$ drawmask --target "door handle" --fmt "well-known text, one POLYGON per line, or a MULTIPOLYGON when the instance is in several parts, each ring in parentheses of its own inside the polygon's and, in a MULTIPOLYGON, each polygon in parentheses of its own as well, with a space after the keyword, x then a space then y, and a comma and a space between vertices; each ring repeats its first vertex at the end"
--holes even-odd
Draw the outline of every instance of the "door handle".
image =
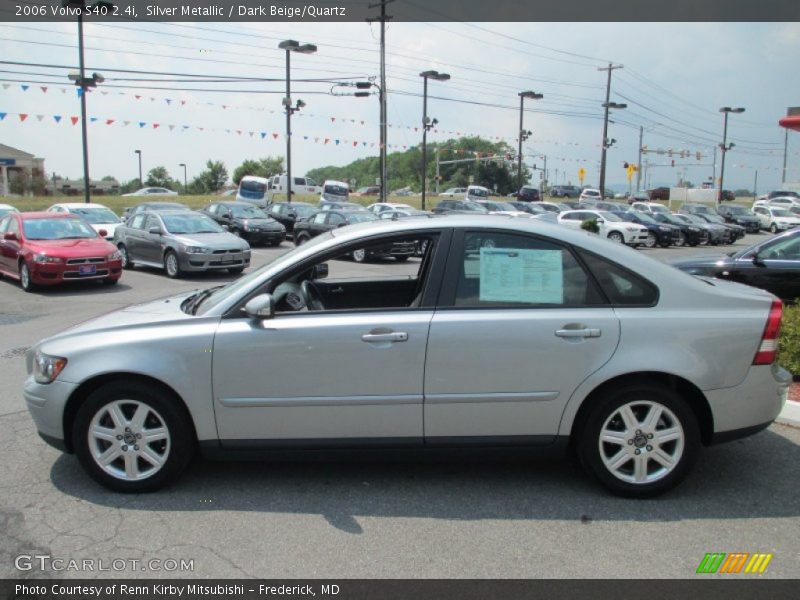
POLYGON ((595 338, 601 336, 601 330, 596 328, 585 328, 583 329, 560 329, 555 331, 555 336, 563 338, 595 338))
POLYGON ((342 286, 339 286, 335 288, 330 290, 329 289, 329 293, 334 294, 339 294, 344 292, 344 290, 342 286))
POLYGON ((369 333, 361 336, 362 341, 369 343, 392 342, 404 342, 408 340, 408 334, 404 332, 384 332, 380 333, 369 333))

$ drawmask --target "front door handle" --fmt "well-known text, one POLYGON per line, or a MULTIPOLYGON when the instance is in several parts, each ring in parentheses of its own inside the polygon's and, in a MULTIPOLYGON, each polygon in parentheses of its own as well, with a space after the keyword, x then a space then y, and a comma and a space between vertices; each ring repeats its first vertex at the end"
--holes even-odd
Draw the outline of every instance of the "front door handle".
POLYGON ((361 336, 362 341, 369 343, 404 342, 408 340, 408 334, 404 332, 396 332, 393 331, 389 332, 371 332, 361 336))
POLYGON ((555 331, 555 336, 563 338, 595 338, 601 336, 601 330, 596 328, 585 328, 583 329, 560 329, 555 331))

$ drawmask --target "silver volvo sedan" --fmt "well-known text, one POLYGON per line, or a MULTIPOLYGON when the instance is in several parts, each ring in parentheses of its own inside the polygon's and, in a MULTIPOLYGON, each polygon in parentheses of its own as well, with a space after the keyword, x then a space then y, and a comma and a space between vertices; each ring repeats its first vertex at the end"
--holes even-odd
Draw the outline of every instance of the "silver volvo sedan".
POLYGON ((42 341, 28 352, 24 396, 42 438, 57 448, 75 454, 88 473, 101 484, 124 493, 155 490, 178 478, 196 451, 210 457, 252 456, 280 449, 446 448, 485 446, 517 446, 524 452, 572 447, 591 474, 614 493, 640 497, 660 494, 684 479, 706 445, 756 433, 773 422, 785 401, 791 375, 774 363, 783 305, 769 293, 731 282, 697 278, 606 239, 538 221, 492 215, 373 222, 332 230, 281 256, 260 269, 225 286, 164 299, 110 313, 42 341), (335 259, 395 242, 412 242, 425 249, 421 258, 360 265, 335 259))

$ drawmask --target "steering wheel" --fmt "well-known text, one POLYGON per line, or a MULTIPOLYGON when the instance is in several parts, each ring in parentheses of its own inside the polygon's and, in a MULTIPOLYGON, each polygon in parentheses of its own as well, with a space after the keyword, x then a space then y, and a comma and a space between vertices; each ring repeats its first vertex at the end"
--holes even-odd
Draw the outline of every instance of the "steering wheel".
POLYGON ((322 296, 318 288, 314 282, 310 280, 306 280, 302 282, 301 288, 308 310, 320 311, 325 310, 322 300, 322 296))

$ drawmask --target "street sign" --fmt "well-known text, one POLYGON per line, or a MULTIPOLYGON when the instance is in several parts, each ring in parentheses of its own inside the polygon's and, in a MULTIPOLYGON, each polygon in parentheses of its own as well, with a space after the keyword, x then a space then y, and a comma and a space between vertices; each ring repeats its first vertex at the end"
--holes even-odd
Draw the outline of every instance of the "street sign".
POLYGON ((582 167, 578 169, 578 176, 581 184, 582 186, 586 173, 585 169, 582 167))
POLYGON ((16 160, 12 158, 0 158, 0 165, 5 166, 15 166, 16 162, 16 160))
POLYGON ((636 170, 636 166, 632 164, 629 164, 626 170, 627 172, 627 179, 630 183, 636 170))

